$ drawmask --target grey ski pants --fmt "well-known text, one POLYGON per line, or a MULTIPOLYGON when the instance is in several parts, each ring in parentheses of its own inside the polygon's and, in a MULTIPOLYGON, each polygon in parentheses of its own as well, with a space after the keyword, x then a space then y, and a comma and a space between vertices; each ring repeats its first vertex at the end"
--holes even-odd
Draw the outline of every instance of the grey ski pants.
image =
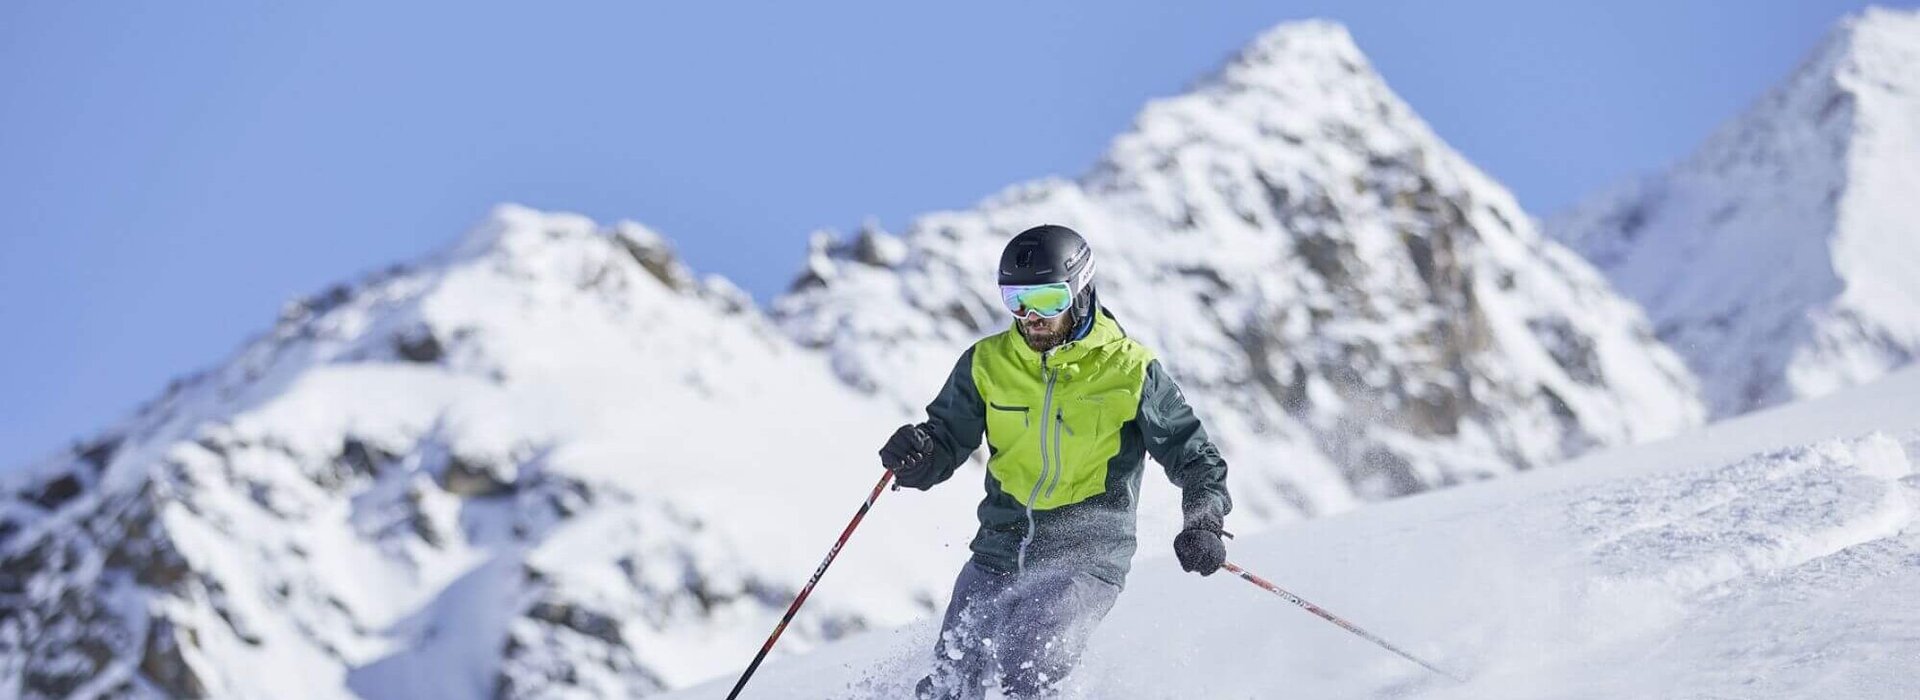
POLYGON ((1030 569, 1020 573, 995 574, 969 561, 958 576, 935 649, 934 671, 917 684, 917 700, 978 700, 995 681, 1008 699, 1046 698, 1071 673, 1090 634, 1116 601, 1121 588, 1081 571, 1065 569, 1030 569))

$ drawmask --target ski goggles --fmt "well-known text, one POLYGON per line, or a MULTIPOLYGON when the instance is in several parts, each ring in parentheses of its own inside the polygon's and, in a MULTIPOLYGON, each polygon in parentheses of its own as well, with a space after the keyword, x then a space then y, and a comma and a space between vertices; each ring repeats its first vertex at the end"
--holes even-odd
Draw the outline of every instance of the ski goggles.
POLYGON ((1032 285, 1002 285, 1000 288, 1004 305, 1015 317, 1025 317, 1028 312, 1035 313, 1044 318, 1054 318, 1067 311, 1073 304, 1072 290, 1066 282, 1032 285))

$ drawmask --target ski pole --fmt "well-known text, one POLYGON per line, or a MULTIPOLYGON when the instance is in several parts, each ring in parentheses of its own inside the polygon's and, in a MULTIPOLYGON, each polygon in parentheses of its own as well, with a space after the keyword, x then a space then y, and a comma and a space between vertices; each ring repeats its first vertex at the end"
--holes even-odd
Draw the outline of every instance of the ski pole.
POLYGON ((1223 562, 1223 568, 1301 608, 1341 627, 1398 655, 1435 673, 1464 684, 1465 679, 1455 676, 1413 656, 1382 639, 1327 611, 1230 562, 1223 562))
POLYGON ((836 541, 809 581, 792 602, 784 616, 728 695, 728 700, 735 700, 751 677, 826 571, 854 530, 873 505, 893 477, 893 473, 889 469, 882 477, 836 541))

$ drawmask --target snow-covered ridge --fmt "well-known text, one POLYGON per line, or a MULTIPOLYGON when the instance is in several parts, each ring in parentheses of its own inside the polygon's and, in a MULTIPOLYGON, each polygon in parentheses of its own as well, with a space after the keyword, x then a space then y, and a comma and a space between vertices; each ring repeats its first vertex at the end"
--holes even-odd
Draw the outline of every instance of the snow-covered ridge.
MULTIPOLYGON (((1920 657, 1920 608, 1912 604, 1920 576, 1920 371, 1910 370, 1829 397, 1738 418, 1680 438, 1593 455, 1557 469, 1426 495, 1233 540, 1229 558, 1467 680, 1456 686, 1224 573, 1203 579, 1181 571, 1168 557, 1144 562, 1093 640, 1068 696, 1120 700, 1177 698, 1386 697, 1407 699, 1732 697, 1747 698, 1909 698, 1920 692, 1911 670, 1920 657)), ((902 698, 926 667, 935 627, 930 622, 862 635, 760 670, 748 694, 767 700, 902 698)), ((669 700, 718 697, 731 683, 728 679, 666 695, 669 700)))
POLYGON ((1912 311, 1920 286, 1920 150, 1920 12, 1875 8, 1842 22, 1787 80, 1713 135, 1691 156, 1665 173, 1624 184, 1556 218, 1549 228, 1603 269, 1619 289, 1645 306, 1663 338, 1690 360, 1713 411, 1723 415, 1826 392, 1876 377, 1920 355, 1920 314, 1912 311))
MULTIPOLYGON (((903 420, 842 387, 817 357, 793 346, 729 283, 691 274, 657 236, 631 223, 602 228, 583 218, 505 206, 446 252, 289 305, 277 325, 216 370, 185 380, 99 439, 6 479, 0 522, 0 686, 16 697, 548 697, 557 693, 644 694, 706 678, 765 630, 809 558, 798 545, 823 538, 842 514, 821 506, 827 493, 856 492, 872 473, 871 449, 836 433, 903 420)), ((950 568, 950 552, 934 550, 907 574, 849 556, 845 577, 792 632, 795 648, 873 624, 899 624, 925 613, 935 572, 950 568)), ((873 545, 911 552, 911 537, 951 536, 929 517, 903 519, 897 535, 872 534, 873 545)))

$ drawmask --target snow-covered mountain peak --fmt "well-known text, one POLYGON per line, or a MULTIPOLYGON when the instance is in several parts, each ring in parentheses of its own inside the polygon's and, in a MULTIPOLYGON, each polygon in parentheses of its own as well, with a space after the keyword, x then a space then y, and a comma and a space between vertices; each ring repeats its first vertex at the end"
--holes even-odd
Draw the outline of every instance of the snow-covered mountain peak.
POLYGON ((1914 49, 1914 43, 1920 39, 1920 10, 1876 7, 1867 8, 1843 21, 1835 30, 1834 37, 1845 41, 1844 53, 1856 69, 1876 77, 1910 86, 1920 80, 1911 69, 1916 62, 1920 62, 1920 50, 1914 49))
MULTIPOLYGON (((770 625, 791 573, 811 564, 788 533, 826 533, 842 513, 816 506, 821 492, 854 493, 872 482, 874 455, 844 430, 879 431, 901 419, 845 388, 818 357, 795 348, 724 279, 696 280, 657 237, 633 223, 602 227, 582 217, 504 206, 448 250, 288 304, 277 324, 218 367, 185 380, 102 436, 0 482, 0 686, 21 697, 550 697, 567 691, 602 697, 643 694, 715 673, 770 625)), ((841 585, 794 629, 799 646, 869 624, 901 623, 925 611, 919 596, 945 578, 944 549, 921 552, 944 563, 873 577, 882 562, 850 559, 841 585)), ((901 553, 942 526, 908 514, 872 543, 901 553)))
POLYGON ((1835 266, 1848 281, 1844 304, 1894 325, 1888 329, 1909 341, 1903 346, 1911 353, 1920 352, 1920 314, 1913 313, 1914 302, 1920 299, 1920 220, 1920 207, 1913 195, 1920 190, 1920 10, 1899 11, 1874 7, 1851 21, 1848 57, 1838 72, 1838 82, 1852 96, 1855 132, 1849 153, 1849 175, 1853 184, 1843 201, 1838 228, 1848 234, 1834 244, 1835 266))
POLYGON ((1340 158, 1327 147, 1375 152, 1408 152, 1438 141, 1374 70, 1343 25, 1322 21, 1283 24, 1265 33, 1228 59, 1220 69, 1182 95, 1150 102, 1137 117, 1132 128, 1115 139, 1102 161, 1083 181, 1091 190, 1116 190, 1136 187, 1136 180, 1175 170, 1207 170, 1233 167, 1234 161, 1262 168, 1288 158, 1340 158))
POLYGON ((909 408, 924 403, 966 344, 1008 323, 992 287, 993 261, 1009 236, 1041 222, 1069 225, 1089 237, 1099 263, 1098 289, 1130 333, 1156 350, 1197 400, 1236 466, 1256 475, 1243 500, 1250 520, 1281 519, 1550 462, 1595 445, 1640 440, 1684 427, 1700 418, 1687 373, 1578 257, 1541 238, 1511 195, 1439 140, 1383 82, 1338 25, 1314 22, 1269 31, 1187 93, 1151 102, 1090 173, 1076 180, 1047 179, 1008 188, 969 211, 927 214, 896 235, 868 231, 847 240, 816 237, 802 281, 775 303, 775 318, 803 345, 828 349, 842 378, 909 408))
POLYGON ((1251 87, 1262 86, 1284 90, 1299 76, 1309 74, 1336 74, 1359 75, 1371 72, 1368 60, 1345 27, 1335 21, 1310 20, 1282 24, 1265 31, 1234 54, 1218 72, 1204 82, 1216 82, 1251 87))
MULTIPOLYGON (((547 212, 513 204, 497 205, 485 220, 471 229, 448 253, 449 262, 487 258, 497 264, 517 269, 522 274, 579 274, 578 265, 595 262, 578 258, 599 258, 616 251, 632 259, 657 285, 674 294, 738 297, 735 285, 716 276, 696 277, 664 236, 641 224, 623 220, 606 227, 583 215, 561 212, 547 212)), ((744 302, 736 311, 749 311, 753 304, 744 302)))
POLYGON ((1715 132, 1695 153, 1665 173, 1620 185, 1555 219, 1549 228, 1605 271, 1617 287, 1646 306, 1662 337, 1685 354, 1705 380, 1708 400, 1717 413, 1735 413, 1864 381, 1910 361, 1920 349, 1920 314, 1911 313, 1913 299, 1920 299, 1920 203, 1911 194, 1920 191, 1920 12, 1873 9, 1838 25, 1791 75, 1742 115, 1715 132))

